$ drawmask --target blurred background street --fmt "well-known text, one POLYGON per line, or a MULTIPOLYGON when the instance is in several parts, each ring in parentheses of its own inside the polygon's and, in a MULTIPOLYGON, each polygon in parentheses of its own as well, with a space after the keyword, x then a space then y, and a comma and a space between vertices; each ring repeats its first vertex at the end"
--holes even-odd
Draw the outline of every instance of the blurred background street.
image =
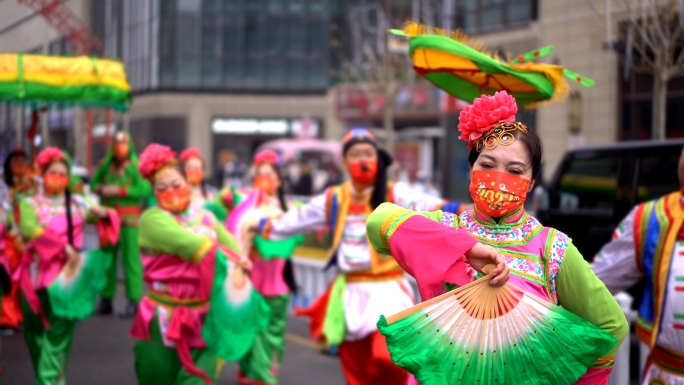
MULTIPOLYGON (((389 180, 408 184, 411 191, 471 204, 467 144, 458 138, 459 115, 467 103, 441 90, 414 71, 407 39, 386 33, 410 20, 446 30, 459 30, 472 38, 469 42, 508 62, 530 52, 536 58, 540 47, 556 49, 538 62, 566 67, 596 82, 591 89, 572 83, 554 96, 557 102, 518 111, 517 118, 540 136, 544 149, 541 175, 524 206, 542 223, 568 234, 587 261, 592 260, 634 206, 681 189, 676 171, 684 143, 684 5, 681 1, 599 0, 0 0, 0 53, 19 54, 1 63, 21 77, 18 58, 28 54, 74 57, 85 55, 114 59, 123 64, 132 99, 112 108, 61 100, 46 105, 42 97, 26 102, 23 86, 11 85, 0 101, 0 159, 16 148, 24 149, 30 160, 45 146, 58 146, 73 155, 73 174, 82 178, 84 194, 97 200, 87 184, 118 131, 129 132, 138 154, 151 143, 165 144, 177 152, 195 146, 203 156, 208 191, 251 186, 254 171, 251 161, 256 153, 269 148, 280 155, 286 196, 299 204, 346 180, 340 141, 351 129, 367 128, 395 158, 389 180), (663 36, 648 30, 648 16, 668 23, 663 36)), ((69 385, 135 384, 130 319, 94 316, 78 324, 68 372, 69 385)), ((344 384, 338 357, 324 354, 309 338, 306 320, 289 317, 282 385, 344 384)), ((327 287, 335 272, 322 270, 333 241, 327 225, 308 233, 292 259, 300 292, 292 304, 307 306, 327 287)), ((637 384, 648 351, 640 346, 633 329, 644 286, 643 281, 617 297, 633 330, 618 355, 611 385, 637 384)), ((0 385, 32 384, 31 362, 20 329, 12 334, 5 324, 2 337, 0 385)), ((234 364, 225 365, 218 384, 237 384, 234 364)), ((114 306, 120 311, 125 305, 121 286, 114 306)), ((11 192, 0 185, 0 200, 5 201, 11 192)), ((88 248, 97 248, 97 239, 90 231, 88 248)), ((99 74, 93 63, 85 72, 99 74)))
MULTIPOLYGON (((134 341, 129 335, 132 320, 122 320, 114 316, 94 316, 77 325, 67 374, 70 384, 81 384, 116 385, 136 383, 133 351, 134 341)), ((281 373, 281 384, 286 385, 344 385, 344 381, 339 363, 337 358, 321 354, 316 346, 308 339, 308 330, 305 320, 292 317, 289 321, 286 343, 286 351, 281 373)), ((0 367, 4 368, 4 372, 0 375, 0 383, 11 385, 31 384, 34 380, 32 367, 22 333, 18 332, 15 336, 2 336, 2 347, 3 353, 0 359, 0 367)), ((221 373, 218 384, 223 385, 237 385, 235 363, 227 363, 221 373)), ((122 308, 125 303, 122 298, 116 305, 122 308)))

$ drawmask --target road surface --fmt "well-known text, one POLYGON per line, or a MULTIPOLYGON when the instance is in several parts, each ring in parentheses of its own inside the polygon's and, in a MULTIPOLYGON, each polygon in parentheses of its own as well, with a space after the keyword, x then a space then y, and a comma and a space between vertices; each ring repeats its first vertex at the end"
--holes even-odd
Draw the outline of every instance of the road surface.
MULTIPOLYGON (((121 320, 115 316, 94 316, 77 325, 67 375, 67 385, 117 385, 137 383, 134 371, 133 339, 128 335, 132 320, 121 320)), ((287 343, 284 361, 281 371, 281 385, 344 385, 338 359, 320 353, 315 345, 307 339, 306 321, 302 319, 291 318, 288 326, 287 343)), ((33 373, 28 351, 23 339, 23 335, 19 332, 13 336, 2 336, 2 356, 0 362, 3 371, 0 375, 0 385, 30 385, 34 383, 33 373)), ((221 373, 218 385, 235 385, 235 364, 227 364, 221 373)), ((120 298, 116 304, 120 310, 125 303, 120 298)))

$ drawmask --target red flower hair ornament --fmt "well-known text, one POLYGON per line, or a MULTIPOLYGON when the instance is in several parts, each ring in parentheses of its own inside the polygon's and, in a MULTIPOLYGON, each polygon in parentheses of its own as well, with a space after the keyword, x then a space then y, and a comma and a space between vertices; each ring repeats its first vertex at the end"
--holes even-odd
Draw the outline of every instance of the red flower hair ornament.
POLYGON ((265 150, 256 154, 254 158, 254 165, 257 166, 263 163, 267 163, 272 164, 278 166, 280 165, 280 157, 275 151, 271 150, 265 150))
POLYGON ((48 147, 41 151, 35 160, 41 172, 44 172, 53 162, 62 160, 67 161, 67 159, 63 152, 59 148, 53 147, 48 147))
POLYGON ((197 158, 201 160, 202 159, 202 155, 198 148, 188 148, 181 153, 180 157, 180 161, 183 163, 192 158, 197 158))
POLYGON ((461 134, 458 138, 468 142, 469 151, 473 146, 474 142, 481 138, 486 132, 496 127, 501 123, 514 122, 518 108, 515 99, 504 91, 499 91, 492 96, 484 95, 475 99, 472 104, 467 106, 460 112, 458 128, 461 134))
POLYGON ((152 143, 141 153, 139 162, 138 169, 144 178, 150 179, 162 168, 175 162, 176 160, 176 154, 170 147, 154 143, 152 143))

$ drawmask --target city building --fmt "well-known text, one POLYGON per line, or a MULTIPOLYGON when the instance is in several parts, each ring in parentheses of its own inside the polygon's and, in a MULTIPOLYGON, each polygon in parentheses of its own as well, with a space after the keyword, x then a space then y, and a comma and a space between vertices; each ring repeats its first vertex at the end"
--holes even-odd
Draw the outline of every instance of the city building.
MULTIPOLYGON (((116 127, 130 130, 139 147, 153 141, 169 144, 177 150, 196 145, 207 156, 210 174, 218 166, 221 150, 230 149, 247 160, 259 144, 271 139, 294 136, 303 119, 314 122, 317 138, 340 139, 349 128, 367 127, 382 135, 382 98, 370 86, 339 84, 339 42, 352 33, 348 16, 353 7, 370 0, 101 0, 66 0, 67 5, 90 24, 95 34, 101 38, 107 55, 120 58, 126 63, 134 97, 129 114, 115 114, 113 120, 116 127)), ((648 75, 625 72, 620 53, 621 24, 625 19, 625 12, 610 2, 555 0, 447 0, 441 1, 395 0, 392 6, 436 25, 447 23, 464 31, 496 53, 515 55, 552 44, 556 51, 541 60, 562 65, 596 81, 596 86, 588 89, 572 83, 570 95, 563 101, 520 113, 519 117, 540 134, 545 145, 544 176, 549 179, 567 148, 650 137, 652 80, 648 75), (417 4, 421 7, 418 13, 411 7, 417 4)), ((456 139, 458 106, 425 82, 415 81, 400 85, 397 95, 395 121, 397 145, 395 151, 400 164, 414 175, 419 171, 441 181, 449 197, 467 197, 466 147, 456 139)), ((0 5, 0 51, 71 54, 70 46, 37 14, 15 0, 1 0, 0 5)), ((83 112, 79 109, 47 111, 43 124, 48 142, 75 150, 78 159, 84 159, 83 112)), ((0 151, 13 147, 19 120, 26 131, 31 111, 25 111, 21 120, 17 108, 0 104, 0 151)), ((684 118, 679 107, 684 101, 684 81, 677 79, 670 82, 667 137, 684 137, 684 118)), ((103 113, 94 113, 95 138, 107 136, 103 113)), ((105 149, 100 139, 92 151, 94 163, 105 149)), ((341 51, 352 54, 346 46, 341 51)))

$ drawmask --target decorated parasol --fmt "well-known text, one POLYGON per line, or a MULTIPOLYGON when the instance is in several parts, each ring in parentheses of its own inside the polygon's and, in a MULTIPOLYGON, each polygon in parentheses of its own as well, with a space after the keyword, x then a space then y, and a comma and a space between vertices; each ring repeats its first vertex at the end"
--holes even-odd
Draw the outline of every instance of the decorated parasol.
POLYGON ((232 250, 223 247, 218 250, 219 256, 216 260, 216 276, 212 291, 211 306, 207 316, 203 330, 203 336, 209 347, 213 349, 219 358, 228 361, 236 361, 243 357, 251 348, 258 333, 267 327, 271 311, 265 300, 256 290, 253 286, 248 275, 236 261, 240 259, 240 255, 248 255, 252 236, 248 229, 252 212, 259 204, 261 198, 259 194, 255 193, 250 195, 232 210, 227 220, 227 229, 235 238, 239 255, 232 250))
POLYGON ((569 87, 564 77, 566 77, 587 87, 594 87, 594 81, 566 69, 559 65, 532 62, 553 52, 554 46, 549 46, 520 55, 510 61, 502 61, 497 56, 486 53, 481 44, 474 43, 465 35, 457 31, 448 33, 439 29, 431 28, 411 22, 402 30, 391 30, 393 34, 409 37, 409 54, 413 62, 414 70, 439 88, 459 99, 470 102, 483 94, 493 94, 498 91, 505 91, 514 97, 520 106, 533 106, 542 102, 562 99, 568 92, 569 87))
POLYGON ((86 107, 107 107, 120 111, 126 111, 131 98, 130 86, 127 80, 124 66, 120 61, 86 56, 68 57, 18 53, 0 53, 0 101, 22 104, 35 108, 50 104, 67 107, 78 105, 86 107))
MULTIPOLYGON (((414 374, 421 385, 478 384, 574 384, 596 360, 612 349, 617 342, 611 335, 578 316, 524 291, 510 282, 500 288, 489 285, 491 274, 482 278, 389 317, 381 317, 377 327, 385 337, 393 362, 414 374)), ((490 271, 493 264, 484 269, 490 271)))

